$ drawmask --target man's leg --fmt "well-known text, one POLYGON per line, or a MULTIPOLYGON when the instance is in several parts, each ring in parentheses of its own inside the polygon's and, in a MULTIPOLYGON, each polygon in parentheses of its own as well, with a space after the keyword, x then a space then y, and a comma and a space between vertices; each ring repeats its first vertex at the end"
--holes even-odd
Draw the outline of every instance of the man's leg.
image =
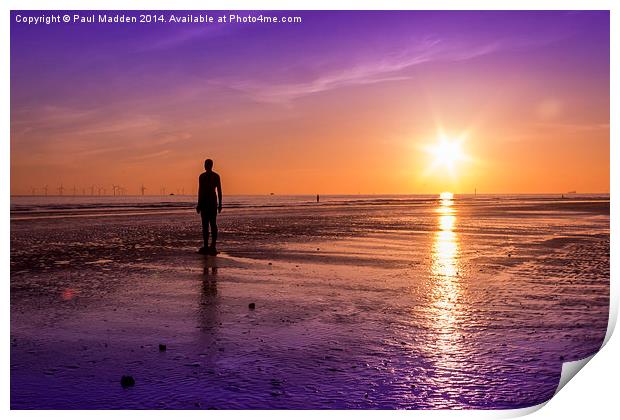
POLYGON ((208 248, 209 234, 209 217, 208 213, 204 210, 202 210, 201 213, 202 228, 203 236, 204 248, 206 249, 208 248))
POLYGON ((217 210, 214 209, 214 210, 210 215, 209 219, 209 223, 211 228, 212 240, 212 245, 211 245, 214 250, 216 249, 216 244, 218 233, 217 220, 216 222, 217 214, 217 210))

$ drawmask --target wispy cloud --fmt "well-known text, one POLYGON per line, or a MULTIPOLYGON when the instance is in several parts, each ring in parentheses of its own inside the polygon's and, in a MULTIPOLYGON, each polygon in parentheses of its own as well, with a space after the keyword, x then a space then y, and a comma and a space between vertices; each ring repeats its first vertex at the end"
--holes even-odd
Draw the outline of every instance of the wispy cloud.
POLYGON ((140 46, 137 50, 146 52, 162 50, 178 47, 190 42, 198 40, 205 41, 203 40, 225 35, 233 31, 233 26, 217 25, 210 26, 200 26, 197 28, 191 28, 176 32, 164 37, 154 40, 150 38, 147 43, 140 46))
POLYGON ((283 83, 272 83, 253 80, 233 81, 228 83, 229 87, 242 92, 261 102, 276 103, 286 103, 292 100, 306 96, 348 86, 373 84, 377 83, 410 79, 411 75, 405 71, 421 64, 436 61, 461 61, 493 53, 502 47, 500 42, 494 42, 472 47, 465 48, 444 42, 437 38, 428 38, 420 42, 416 43, 404 52, 396 54, 386 54, 382 57, 325 71, 321 76, 306 80, 283 83))
POLYGON ((153 117, 146 115, 123 115, 106 108, 81 109, 66 107, 44 105, 37 109, 17 110, 14 115, 11 123, 14 134, 18 136, 26 131, 31 135, 47 137, 54 135, 86 138, 92 136, 137 130, 154 129, 158 127, 158 121, 153 117))
POLYGON ((181 128, 172 127, 159 117, 145 113, 128 114, 105 107, 85 110, 76 108, 44 105, 36 109, 16 111, 12 117, 12 139, 13 153, 31 161, 61 164, 70 164, 71 162, 113 157, 116 162, 124 161, 133 162, 159 158, 169 153, 170 149, 192 137, 191 133, 181 128))
POLYGON ((542 129, 565 130, 569 132, 584 131, 609 131, 610 127, 608 123, 565 123, 559 122, 561 123, 536 123, 535 126, 542 129))

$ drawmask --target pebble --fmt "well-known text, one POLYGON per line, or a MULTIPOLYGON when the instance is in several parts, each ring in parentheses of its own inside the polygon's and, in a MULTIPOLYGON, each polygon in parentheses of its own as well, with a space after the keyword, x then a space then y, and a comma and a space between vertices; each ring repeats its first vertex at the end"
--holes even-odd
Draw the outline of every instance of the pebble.
POLYGON ((159 351, 161 352, 165 352, 167 350, 167 346, 164 344, 159 344, 159 351))
POLYGON ((123 375, 120 382, 121 382, 121 386, 124 388, 131 387, 135 385, 135 378, 134 380, 133 376, 127 375, 123 375))
POLYGON ((253 302, 249 304, 248 307, 250 310, 254 310, 255 308, 255 303, 253 302))

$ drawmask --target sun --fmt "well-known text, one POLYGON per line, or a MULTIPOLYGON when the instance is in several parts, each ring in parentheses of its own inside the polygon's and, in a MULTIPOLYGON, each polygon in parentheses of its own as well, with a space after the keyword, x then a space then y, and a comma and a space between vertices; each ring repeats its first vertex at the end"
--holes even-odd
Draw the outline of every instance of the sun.
POLYGON ((430 166, 429 171, 436 170, 446 170, 452 175, 454 176, 458 163, 468 160, 468 157, 462 147, 466 137, 463 135, 455 138, 451 138, 442 133, 439 133, 436 144, 428 145, 423 149, 433 158, 430 166))
POLYGON ((430 150, 431 153, 434 157, 437 164, 451 169, 454 168, 455 163, 461 159, 463 155, 460 144, 455 141, 451 141, 447 139, 441 139, 439 143, 431 147, 430 150))

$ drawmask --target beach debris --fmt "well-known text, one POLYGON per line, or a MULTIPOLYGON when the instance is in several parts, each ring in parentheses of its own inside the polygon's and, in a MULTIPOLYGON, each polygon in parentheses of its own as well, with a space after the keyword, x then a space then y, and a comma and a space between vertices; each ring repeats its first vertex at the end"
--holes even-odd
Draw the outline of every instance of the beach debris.
POLYGON ((277 388, 281 387, 286 380, 275 378, 271 378, 270 381, 272 387, 277 388))
POLYGON ((250 310, 254 310, 256 306, 254 302, 253 302, 249 304, 248 307, 250 310))
POLYGON ((190 367, 201 367, 201 364, 198 362, 193 362, 191 363, 186 363, 185 366, 190 367))
POLYGON ((167 348, 166 344, 159 344, 159 350, 160 352, 164 352, 168 349, 167 348))
POLYGON ((133 376, 129 375, 123 375, 120 382, 122 387, 124 388, 131 387, 135 385, 135 380, 133 376))
POLYGON ((269 262, 268 265, 271 266, 272 266, 272 262, 269 262))

